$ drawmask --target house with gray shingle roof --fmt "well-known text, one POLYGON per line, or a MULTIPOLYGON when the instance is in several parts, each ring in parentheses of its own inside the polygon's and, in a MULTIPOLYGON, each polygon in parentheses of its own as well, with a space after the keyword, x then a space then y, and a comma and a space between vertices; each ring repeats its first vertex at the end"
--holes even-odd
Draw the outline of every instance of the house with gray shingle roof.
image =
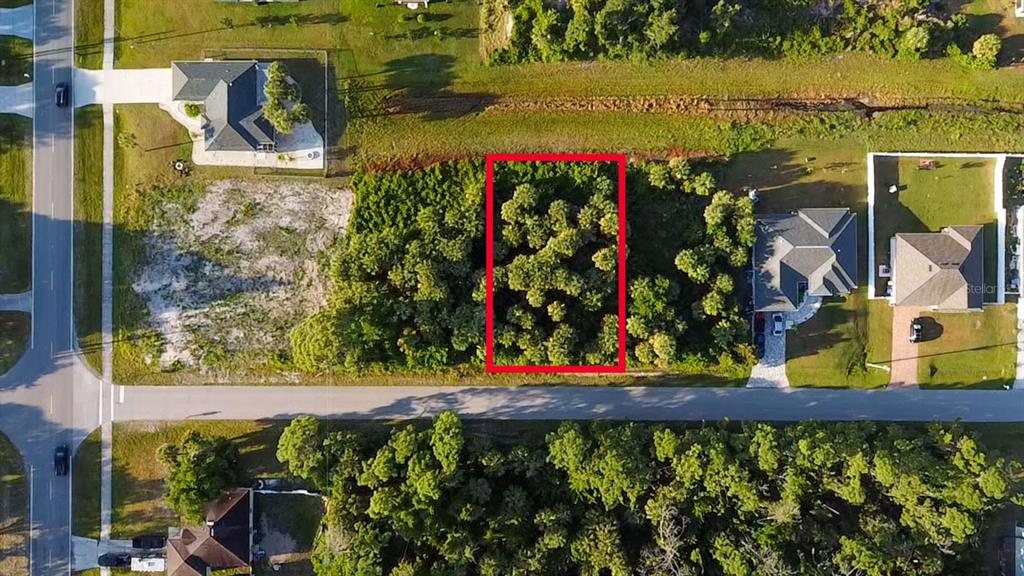
POLYGON ((893 286, 891 301, 894 306, 927 306, 937 310, 978 310, 982 308, 984 292, 983 231, 981 225, 947 227, 936 233, 918 233, 896 234, 891 241, 893 268, 893 286))
POLYGON ((754 284, 754 309, 760 311, 793 311, 798 309, 805 295, 844 297, 857 287, 857 234, 856 215, 845 208, 806 208, 787 214, 758 215, 753 258, 754 284))
POLYGON ((276 147, 276 131, 262 115, 262 106, 265 100, 263 86, 266 80, 266 68, 255 60, 226 61, 177 61, 172 63, 172 100, 178 102, 201 102, 205 104, 205 112, 208 122, 204 127, 205 150, 211 151, 254 152, 274 152, 276 147))

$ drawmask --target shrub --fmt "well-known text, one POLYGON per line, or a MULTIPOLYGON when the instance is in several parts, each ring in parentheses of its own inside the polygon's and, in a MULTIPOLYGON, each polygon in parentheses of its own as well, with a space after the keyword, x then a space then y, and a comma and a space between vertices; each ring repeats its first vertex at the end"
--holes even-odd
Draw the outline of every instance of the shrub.
POLYGON ((297 367, 303 370, 312 372, 329 367, 337 362, 341 355, 342 349, 341 342, 337 334, 337 322, 332 310, 322 310, 309 317, 293 329, 291 336, 291 340, 293 359, 297 367))
POLYGON ((424 14, 420 14, 416 16, 416 21, 421 24, 426 23, 427 21, 427 16, 424 14))
POLYGON ((197 118, 203 112, 203 108, 199 103, 189 102, 184 105, 184 111, 188 117, 193 118, 197 118))
POLYGON ((995 34, 986 34, 979 37, 974 43, 972 49, 972 55, 974 59, 976 68, 985 70, 994 69, 997 64, 997 60, 1001 47, 1001 38, 995 34))
POLYGON ((919 26, 915 26, 907 30, 901 37, 898 44, 898 56, 903 59, 910 60, 918 60, 927 51, 930 38, 927 29, 919 26))

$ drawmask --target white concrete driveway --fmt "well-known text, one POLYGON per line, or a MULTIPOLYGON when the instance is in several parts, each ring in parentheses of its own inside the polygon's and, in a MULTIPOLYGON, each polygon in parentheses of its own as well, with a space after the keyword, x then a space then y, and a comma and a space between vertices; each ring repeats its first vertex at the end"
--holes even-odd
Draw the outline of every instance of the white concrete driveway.
POLYGON ((0 86, 0 113, 9 113, 16 114, 28 117, 33 117, 34 109, 34 96, 32 83, 28 83, 15 86, 0 86))
POLYGON ((90 70, 76 68, 74 72, 75 106, 94 104, 169 103, 171 99, 171 68, 90 70))
POLYGON ((18 8, 6 9, 0 9, 0 35, 7 35, 16 36, 32 40, 34 39, 34 7, 32 3, 18 8))

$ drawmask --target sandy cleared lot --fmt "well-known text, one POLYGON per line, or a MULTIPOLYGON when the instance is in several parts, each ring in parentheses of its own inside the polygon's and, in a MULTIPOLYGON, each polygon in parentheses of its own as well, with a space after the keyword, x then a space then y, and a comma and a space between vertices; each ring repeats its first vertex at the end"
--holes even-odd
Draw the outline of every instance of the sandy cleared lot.
POLYGON ((352 193, 325 184, 268 180, 227 180, 210 183, 202 195, 162 205, 146 242, 148 261, 131 287, 146 303, 152 328, 158 333, 162 344, 161 356, 146 361, 161 367, 206 368, 219 363, 242 351, 249 356, 268 357, 288 350, 288 332, 301 318, 322 305, 326 294, 325 279, 319 258, 345 230, 352 210, 352 193))

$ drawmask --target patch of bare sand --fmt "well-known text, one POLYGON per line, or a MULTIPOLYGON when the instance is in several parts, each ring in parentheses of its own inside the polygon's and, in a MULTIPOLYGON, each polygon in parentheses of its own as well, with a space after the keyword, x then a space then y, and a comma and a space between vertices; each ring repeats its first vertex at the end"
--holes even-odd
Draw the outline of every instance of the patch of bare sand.
POLYGON ((163 345, 160 357, 147 360, 164 368, 178 366, 202 369, 240 351, 252 357, 268 357, 288 348, 288 331, 304 317, 324 304, 326 296, 326 280, 317 257, 346 230, 354 201, 351 192, 315 182, 226 180, 211 183, 197 200, 162 205, 147 241, 147 263, 131 286, 146 302, 152 327, 159 333, 163 345))

